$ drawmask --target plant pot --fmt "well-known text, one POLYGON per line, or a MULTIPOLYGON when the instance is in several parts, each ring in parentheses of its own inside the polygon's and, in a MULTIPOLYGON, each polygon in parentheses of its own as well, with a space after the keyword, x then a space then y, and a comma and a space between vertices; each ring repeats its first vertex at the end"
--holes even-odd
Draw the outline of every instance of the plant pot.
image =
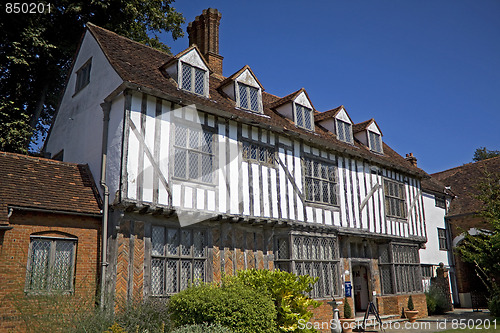
POLYGON ((414 323, 415 322, 419 311, 417 310, 411 311, 406 309, 405 314, 408 319, 410 323, 414 323))
POLYGON ((341 326, 342 328, 342 332, 347 333, 351 333, 355 325, 355 319, 347 319, 343 318, 345 319, 340 319, 341 326))

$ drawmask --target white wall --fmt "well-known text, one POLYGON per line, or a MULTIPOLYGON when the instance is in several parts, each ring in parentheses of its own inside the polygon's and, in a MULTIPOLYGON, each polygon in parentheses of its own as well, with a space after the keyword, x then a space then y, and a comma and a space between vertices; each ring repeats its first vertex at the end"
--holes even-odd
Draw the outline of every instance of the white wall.
POLYGON ((425 211, 427 234, 428 240, 426 244, 426 249, 421 249, 420 254, 421 264, 428 264, 437 265, 441 262, 443 262, 445 266, 449 266, 448 251, 439 250, 438 228, 445 228, 445 208, 440 208, 435 206, 435 198, 433 194, 425 193, 424 191, 423 195, 425 211))
POLYGON ((99 46, 88 30, 85 35, 71 74, 54 123, 46 145, 46 151, 54 155, 64 148, 64 161, 88 164, 96 182, 99 183, 101 158, 103 112, 100 105, 108 95, 120 85, 123 81, 112 68, 99 46), (90 83, 75 95, 76 71, 92 57, 92 61, 90 77, 90 83))

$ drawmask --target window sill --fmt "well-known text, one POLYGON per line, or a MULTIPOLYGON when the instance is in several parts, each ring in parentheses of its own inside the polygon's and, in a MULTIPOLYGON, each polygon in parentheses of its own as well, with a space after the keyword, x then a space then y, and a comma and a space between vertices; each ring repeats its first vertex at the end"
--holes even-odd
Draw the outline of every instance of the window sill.
POLYGON ((322 203, 312 201, 305 199, 305 203, 307 207, 319 208, 332 210, 335 211, 340 211, 340 205, 336 204, 332 204, 322 203))

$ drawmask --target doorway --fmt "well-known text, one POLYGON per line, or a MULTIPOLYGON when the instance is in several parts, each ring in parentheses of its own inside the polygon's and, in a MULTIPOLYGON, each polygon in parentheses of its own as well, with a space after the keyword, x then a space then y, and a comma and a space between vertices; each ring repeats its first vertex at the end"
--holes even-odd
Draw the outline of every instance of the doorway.
POLYGON ((356 265, 358 266, 353 266, 352 270, 353 274, 354 294, 354 303, 356 312, 363 312, 367 309, 369 302, 368 274, 368 270, 366 266, 360 265, 356 265))

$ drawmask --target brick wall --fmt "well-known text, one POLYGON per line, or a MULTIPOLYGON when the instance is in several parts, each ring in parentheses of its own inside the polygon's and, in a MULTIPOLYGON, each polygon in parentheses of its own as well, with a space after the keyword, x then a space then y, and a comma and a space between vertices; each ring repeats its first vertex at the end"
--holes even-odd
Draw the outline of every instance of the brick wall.
POLYGON ((47 232, 47 236, 59 236, 63 233, 72 235, 78 238, 76 257, 76 268, 74 286, 74 295, 64 296, 64 300, 69 302, 76 301, 81 305, 83 299, 88 300, 87 304, 92 307, 98 284, 100 255, 100 218, 85 217, 44 213, 36 213, 15 211, 10 219, 11 230, 0 232, 0 280, 2 284, 0 291, 0 332, 24 331, 25 327, 23 323, 19 318, 20 313, 17 308, 25 309, 32 312, 42 307, 41 298, 31 295, 26 295, 24 291, 30 239, 31 234, 37 232, 47 232))
MULTIPOLYGON (((392 295, 390 296, 381 296, 377 297, 377 305, 380 315, 387 315, 402 314, 402 308, 407 309, 407 303, 410 295, 392 295)), ((413 294, 412 297, 415 309, 419 311, 418 318, 428 317, 426 299, 425 294, 421 294, 413 294)))

